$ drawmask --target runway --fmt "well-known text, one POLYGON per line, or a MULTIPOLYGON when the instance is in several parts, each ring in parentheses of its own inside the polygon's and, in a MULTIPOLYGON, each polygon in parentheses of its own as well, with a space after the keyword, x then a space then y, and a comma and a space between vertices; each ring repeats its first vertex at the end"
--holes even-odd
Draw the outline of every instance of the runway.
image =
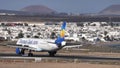
POLYGON ((100 57, 96 56, 98 57, 94 56, 85 56, 71 55, 59 55, 59 54, 54 57, 49 57, 49 55, 34 55, 33 57, 21 56, 14 54, 8 54, 0 53, 0 59, 33 59, 37 58, 46 59, 62 59, 66 60, 64 59, 72 60, 76 59, 81 60, 90 60, 94 61, 98 60, 102 61, 100 60, 106 60, 110 61, 108 60, 113 61, 120 61, 120 58, 110 57, 100 57))

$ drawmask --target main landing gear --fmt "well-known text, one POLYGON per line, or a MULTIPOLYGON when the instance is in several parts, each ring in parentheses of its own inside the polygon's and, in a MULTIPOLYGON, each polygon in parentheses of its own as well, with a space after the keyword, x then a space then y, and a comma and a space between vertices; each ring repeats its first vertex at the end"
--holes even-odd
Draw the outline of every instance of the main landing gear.
POLYGON ((47 53, 49 53, 49 56, 53 57, 53 55, 54 57, 57 52, 55 51, 51 51, 47 53))
POLYGON ((31 56, 29 57, 33 56, 33 52, 32 54, 31 50, 29 50, 28 56, 31 56))

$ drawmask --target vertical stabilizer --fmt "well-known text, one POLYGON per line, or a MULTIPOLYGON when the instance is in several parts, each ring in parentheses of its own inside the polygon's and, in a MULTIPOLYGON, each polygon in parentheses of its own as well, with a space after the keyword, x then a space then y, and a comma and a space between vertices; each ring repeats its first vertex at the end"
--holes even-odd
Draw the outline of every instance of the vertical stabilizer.
POLYGON ((55 44, 59 45, 57 46, 61 46, 61 45, 64 40, 65 34, 66 22, 63 22, 62 26, 61 27, 60 35, 58 37, 55 41, 55 44))

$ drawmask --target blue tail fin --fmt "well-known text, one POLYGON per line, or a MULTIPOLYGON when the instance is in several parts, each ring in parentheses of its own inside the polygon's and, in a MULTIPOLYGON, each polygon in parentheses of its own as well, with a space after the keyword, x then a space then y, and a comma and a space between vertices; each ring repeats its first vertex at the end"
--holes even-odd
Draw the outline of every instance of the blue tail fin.
POLYGON ((63 22, 63 23, 61 27, 60 35, 58 37, 55 41, 55 44, 60 45, 61 45, 61 42, 64 41, 65 34, 66 22, 63 22))

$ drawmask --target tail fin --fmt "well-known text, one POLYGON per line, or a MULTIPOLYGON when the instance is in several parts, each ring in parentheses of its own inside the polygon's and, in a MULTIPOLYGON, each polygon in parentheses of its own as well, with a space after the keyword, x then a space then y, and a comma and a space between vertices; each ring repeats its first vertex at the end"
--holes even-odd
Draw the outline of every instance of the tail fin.
POLYGON ((55 41, 55 44, 60 45, 61 45, 61 44, 64 40, 65 34, 66 22, 63 22, 62 26, 61 27, 60 35, 58 37, 55 41))
POLYGON ((66 22, 63 22, 62 27, 61 25, 60 37, 63 38, 64 38, 65 34, 66 22))

